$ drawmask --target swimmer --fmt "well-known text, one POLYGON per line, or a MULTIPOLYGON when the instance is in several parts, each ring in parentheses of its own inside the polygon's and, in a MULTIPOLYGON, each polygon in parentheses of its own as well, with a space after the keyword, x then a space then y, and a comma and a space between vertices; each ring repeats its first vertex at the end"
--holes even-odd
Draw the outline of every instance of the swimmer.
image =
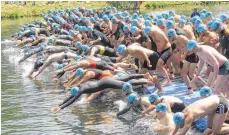
POLYGON ((221 96, 213 95, 215 96, 210 96, 206 98, 202 99, 199 100, 191 104, 187 107, 181 112, 178 112, 174 114, 173 119, 176 126, 175 130, 174 130, 172 135, 185 135, 191 126, 193 121, 200 118, 207 116, 208 122, 208 128, 211 129, 212 133, 211 135, 218 134, 229 134, 229 126, 225 127, 222 127, 222 124, 223 125, 228 112, 228 100, 225 98, 221 96), (181 128, 180 130, 178 129, 181 128))
POLYGON ((227 58, 219 53, 218 51, 211 47, 206 45, 198 45, 196 41, 194 40, 189 40, 187 44, 187 49, 195 53, 199 56, 200 60, 200 62, 196 76, 199 76, 205 62, 210 65, 213 69, 212 82, 211 84, 214 84, 213 88, 214 94, 216 94, 220 95, 222 89, 226 90, 227 96, 229 96, 229 89, 228 85, 229 77, 229 62, 227 58))
POLYGON ((171 96, 163 96, 159 97, 157 94, 153 93, 154 94, 150 94, 149 97, 149 101, 151 104, 143 113, 144 115, 147 114, 154 109, 156 108, 154 107, 160 103, 163 103, 167 105, 168 111, 168 112, 172 112, 174 113, 183 111, 183 110, 186 106, 181 100, 175 97, 171 96))

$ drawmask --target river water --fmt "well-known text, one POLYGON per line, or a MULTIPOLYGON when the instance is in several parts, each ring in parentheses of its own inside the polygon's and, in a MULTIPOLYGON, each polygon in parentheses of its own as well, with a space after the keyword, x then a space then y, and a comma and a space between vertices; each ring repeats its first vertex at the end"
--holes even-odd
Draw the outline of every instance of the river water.
MULTIPOLYGON (((1 23, 2 28, 1 33, 2 37, 1 52, 1 97, 1 129, 3 135, 13 134, 16 135, 25 135, 29 134, 38 135, 44 134, 51 135, 49 134, 58 135, 58 134, 81 135, 124 134, 126 135, 155 134, 152 130, 152 126, 155 124, 151 117, 136 119, 132 116, 131 111, 125 115, 125 120, 116 119, 115 115, 118 110, 118 108, 114 101, 120 100, 120 97, 116 97, 116 95, 122 95, 115 92, 110 92, 101 98, 101 100, 96 103, 86 104, 74 104, 67 108, 56 114, 51 113, 50 109, 62 101, 65 97, 63 89, 61 85, 57 84, 52 81, 52 72, 55 68, 51 66, 35 80, 29 80, 26 76, 33 65, 32 61, 27 61, 19 65, 17 62, 22 56, 22 50, 14 47, 12 43, 8 39, 11 34, 19 31, 21 25, 36 19, 40 19, 39 17, 37 18, 26 18, 14 20, 2 20, 1 23)), ((229 14, 228 7, 220 6, 219 7, 213 6, 211 8, 213 13, 217 15, 223 12, 229 14)), ((175 81, 176 88, 185 84, 175 81)), ((201 134, 192 129, 188 134, 201 134)), ((181 12, 183 8, 174 11, 181 12)))

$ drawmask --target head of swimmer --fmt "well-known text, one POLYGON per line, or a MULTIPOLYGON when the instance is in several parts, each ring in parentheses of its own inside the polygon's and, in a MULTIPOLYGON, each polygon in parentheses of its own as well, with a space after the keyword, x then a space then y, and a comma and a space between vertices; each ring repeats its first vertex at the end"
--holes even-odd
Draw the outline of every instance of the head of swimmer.
POLYGON ((126 55, 128 51, 127 52, 127 48, 124 44, 120 44, 117 49, 118 54, 121 55, 126 55))
POLYGON ((131 94, 133 91, 132 85, 131 84, 127 82, 128 83, 125 83, 122 87, 123 95, 127 96, 131 94))
POLYGON ((159 118, 159 120, 163 118, 167 113, 168 112, 168 108, 166 104, 162 103, 158 103, 160 104, 156 105, 156 116, 158 120, 159 118))
POLYGON ((173 29, 169 29, 167 32, 167 36, 170 43, 173 44, 176 38, 177 34, 175 30, 173 29))
POLYGON ((129 94, 127 98, 128 102, 129 103, 133 105, 137 105, 141 103, 140 98, 138 94, 133 92, 134 93, 129 94))
POLYGON ((200 48, 197 42, 198 41, 192 40, 188 40, 188 42, 186 46, 186 50, 187 48, 189 52, 199 52, 200 50, 200 48))
POLYGON ((157 95, 159 94, 153 93, 151 94, 150 94, 149 98, 149 102, 153 105, 158 105, 160 102, 160 97, 157 95))
POLYGON ((200 98, 203 99, 208 97, 212 95, 212 89, 210 87, 206 86, 203 87, 199 90, 200 98))

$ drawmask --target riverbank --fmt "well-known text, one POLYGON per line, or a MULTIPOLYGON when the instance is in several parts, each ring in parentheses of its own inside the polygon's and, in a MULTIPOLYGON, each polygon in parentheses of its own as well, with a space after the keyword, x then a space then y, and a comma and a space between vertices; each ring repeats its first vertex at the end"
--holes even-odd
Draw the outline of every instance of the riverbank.
POLYGON ((27 2, 25 6, 24 3, 20 4, 17 2, 13 3, 15 4, 9 3, 11 4, 5 4, 5 2, 1 2, 1 18, 3 19, 12 18, 27 17, 38 16, 42 13, 44 13, 48 11, 49 10, 59 9, 72 8, 79 6, 82 6, 88 8, 93 8, 100 9, 108 4, 106 3, 108 2, 88 2, 90 3, 84 2, 56 2, 48 4, 47 0, 46 2, 37 1, 39 2, 36 2, 34 6, 33 7, 33 2, 27 2))
MULTIPOLYGON (((134 7, 134 2, 125 1, 121 2, 116 2, 112 1, 108 2, 107 1, 99 2, 87 2, 83 1, 79 2, 46 2, 48 1, 43 2, 39 1, 40 2, 26 2, 26 6, 24 2, 20 3, 17 2, 11 3, 6 4, 5 2, 1 2, 1 9, 2 7, 1 15, 1 19, 14 18, 27 17, 38 16, 42 13, 46 12, 49 10, 60 9, 73 8, 78 6, 82 6, 88 8, 92 8, 101 9, 106 6, 110 5, 111 6, 115 6, 117 9, 122 11, 125 10, 132 12, 134 7)), ((214 5, 216 9, 217 8, 221 6, 229 5, 229 2, 201 2, 179 1, 161 2, 159 1, 147 1, 143 2, 140 8, 140 13, 143 14, 157 10, 157 11, 164 10, 169 10, 184 9, 179 13, 186 15, 191 14, 194 8, 202 9, 205 8, 211 11, 212 10, 207 7, 210 5, 214 5)))

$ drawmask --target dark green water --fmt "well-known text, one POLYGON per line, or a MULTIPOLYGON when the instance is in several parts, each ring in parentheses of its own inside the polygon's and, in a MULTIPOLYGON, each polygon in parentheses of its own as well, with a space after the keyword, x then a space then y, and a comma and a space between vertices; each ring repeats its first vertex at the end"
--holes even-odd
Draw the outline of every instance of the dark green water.
MULTIPOLYGON (((118 134, 133 135, 146 134, 154 134, 150 127, 152 126, 151 118, 142 118, 135 121, 125 121, 117 119, 114 115, 118 110, 114 102, 114 101, 119 99, 116 92, 112 92, 103 97, 101 102, 89 104, 77 105, 73 105, 56 114, 51 113, 50 109, 62 101, 65 97, 62 87, 58 84, 52 83, 52 75, 53 67, 51 67, 38 77, 37 81, 28 79, 26 76, 33 65, 31 61, 27 61, 19 65, 17 62, 22 56, 22 50, 15 48, 12 43, 8 42, 1 43, 1 71, 1 87, 2 85, 1 94, 1 129, 3 135, 14 134, 27 135, 34 134, 32 135, 51 134, 55 135, 62 134, 80 134, 85 135, 118 134)), ((2 20, 1 23, 2 28, 1 30, 1 41, 7 40, 12 33, 19 31, 20 25, 40 18, 22 18, 24 19, 10 20, 2 20)), ((218 7, 214 6, 212 12, 216 13, 216 17, 220 13, 229 13, 227 6, 222 6, 218 7)), ((199 134, 191 130, 188 134, 199 134)), ((176 12, 181 12, 185 7, 181 9, 177 9, 176 12)), ((127 116, 128 119, 132 120, 132 117, 127 116)), ((178 87, 181 84, 177 83, 178 87)))

